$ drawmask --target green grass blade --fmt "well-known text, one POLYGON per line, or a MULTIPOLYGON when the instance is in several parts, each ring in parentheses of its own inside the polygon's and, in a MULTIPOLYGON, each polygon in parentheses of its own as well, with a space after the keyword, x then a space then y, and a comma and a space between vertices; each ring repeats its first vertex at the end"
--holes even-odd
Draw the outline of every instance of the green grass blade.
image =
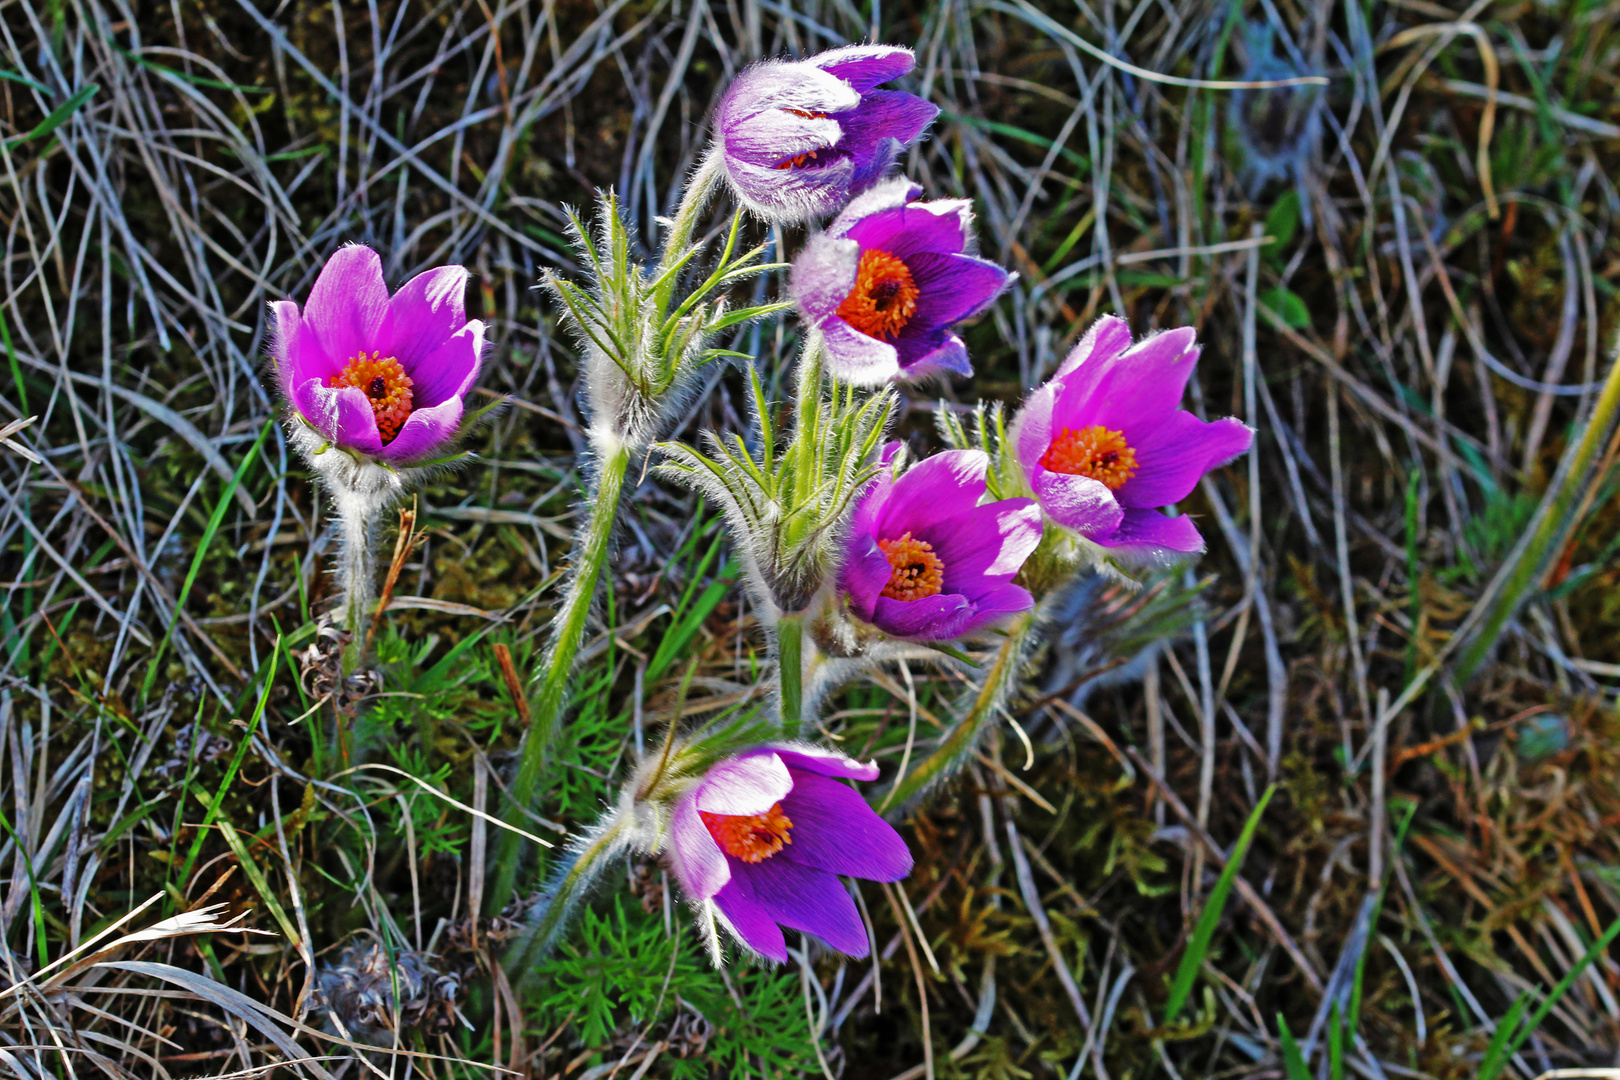
POLYGON ((1528 1005, 1530 992, 1526 991, 1514 1003, 1506 1015, 1498 1024, 1483 1057, 1477 1076, 1478 1080, 1494 1080, 1501 1073, 1512 1053, 1509 1047, 1509 1041, 1520 1026, 1520 1022, 1528 1005))
POLYGON ((1307 1063, 1296 1040, 1282 1015, 1278 1014, 1279 1037, 1282 1049, 1284 1072, 1288 1080, 1313 1080, 1307 1063))
POLYGON ((54 131, 99 91, 99 84, 92 83, 77 92, 65 102, 54 110, 37 126, 29 132, 15 136, 5 141, 4 146, 9 149, 27 141, 47 135, 54 131))
POLYGON ((1227 899, 1251 844, 1262 816, 1275 790, 1274 785, 1267 788, 1248 819, 1236 844, 1229 855, 1226 865, 1210 894, 1172 981, 1164 1017, 1164 1024, 1173 1023, 1189 998, 1196 978, 1201 968, 1227 899))

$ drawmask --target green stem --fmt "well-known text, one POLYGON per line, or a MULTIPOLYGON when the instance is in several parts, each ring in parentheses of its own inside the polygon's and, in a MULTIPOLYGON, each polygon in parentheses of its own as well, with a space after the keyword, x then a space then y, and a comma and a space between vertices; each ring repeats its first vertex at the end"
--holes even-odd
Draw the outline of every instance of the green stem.
MULTIPOLYGON (((545 760, 561 723, 567 694, 587 620, 608 555, 620 498, 631 455, 628 447, 621 444, 602 455, 599 475, 586 503, 588 516, 583 541, 562 605, 552 625, 552 644, 538 678, 540 689, 532 711, 533 719, 523 743, 518 770, 510 792, 515 804, 508 817, 515 825, 532 804, 545 760)), ((489 912, 498 913, 510 902, 523 845, 519 834, 504 832, 495 863, 495 883, 489 894, 489 912)))
POLYGON ((1557 486, 1549 491, 1540 509, 1536 529, 1507 570, 1506 580, 1455 666, 1458 683, 1466 682, 1489 654, 1506 623, 1513 617, 1529 589, 1539 579, 1547 559, 1558 550, 1566 534, 1577 523, 1570 520, 1572 507, 1582 492, 1593 462, 1620 409, 1620 355, 1617 355, 1586 427, 1557 486))
POLYGON ((504 959, 505 971, 516 973, 520 981, 529 974, 562 928, 577 902, 606 859, 619 849, 626 824, 620 819, 588 843, 556 884, 545 912, 535 924, 518 938, 504 959))
POLYGON ((1032 610, 1017 617, 1007 630, 1007 636, 983 677, 970 708, 939 747, 893 785, 877 802, 878 809, 903 807, 912 799, 951 773, 974 749, 982 732, 1015 684, 1036 624, 1036 611, 1032 610))
MULTIPOLYGON (((711 152, 700 164, 690 179, 664 241, 660 262, 653 277, 660 277, 681 259, 687 251, 699 220, 722 177, 723 166, 719 152, 711 152)), ((672 279, 661 287, 656 298, 658 311, 667 312, 675 284, 672 279)))
POLYGON ((789 739, 798 738, 802 724, 802 686, 803 628, 804 612, 779 616, 776 626, 778 661, 779 703, 782 734, 789 739))

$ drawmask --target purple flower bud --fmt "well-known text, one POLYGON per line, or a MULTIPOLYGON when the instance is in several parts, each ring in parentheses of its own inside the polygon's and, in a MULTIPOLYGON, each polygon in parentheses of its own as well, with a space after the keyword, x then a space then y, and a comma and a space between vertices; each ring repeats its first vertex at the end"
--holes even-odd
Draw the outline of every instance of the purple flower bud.
POLYGON ((377 253, 362 245, 349 245, 329 257, 301 310, 292 300, 272 301, 274 358, 281 391, 292 409, 330 444, 393 464, 411 464, 443 451, 458 432, 466 397, 479 372, 484 330, 481 321, 465 319, 464 294, 468 273, 462 266, 435 267, 409 280, 390 298, 377 253))
MULTIPOLYGON (((854 614, 892 636, 921 641, 944 641, 958 638, 1034 605, 1030 592, 1011 582, 1041 539, 1041 513, 1033 499, 1019 498, 978 505, 986 493, 987 454, 974 450, 952 450, 932 455, 896 478, 891 468, 878 474, 856 508, 847 542, 842 584, 854 614)), ((887 466, 900 444, 887 445, 882 459, 887 466)))
POLYGON ((877 765, 858 763, 835 752, 802 745, 764 745, 722 760, 675 802, 670 822, 668 849, 674 873, 690 899, 712 903, 735 936, 750 949, 781 963, 787 956, 783 926, 816 936, 837 950, 858 958, 870 950, 862 919, 838 875, 881 881, 900 881, 911 871, 913 860, 901 836, 840 779, 876 780, 877 765))
POLYGON ((972 240, 970 202, 963 200, 911 202, 922 188, 900 179, 885 182, 853 200, 824 233, 812 236, 791 267, 790 292, 804 318, 821 332, 827 371, 839 380, 858 385, 875 385, 892 379, 917 380, 945 370, 971 375, 965 344, 950 325, 985 310, 1006 287, 1011 276, 999 266, 968 254, 972 240))
POLYGON ((915 59, 909 49, 878 45, 853 45, 827 51, 801 61, 766 60, 743 71, 724 92, 714 116, 720 160, 734 194, 752 213, 769 222, 793 223, 832 212, 884 174, 904 147, 914 142, 940 110, 910 93, 874 89, 911 71, 915 59))
POLYGON ((1206 422, 1178 406, 1199 355, 1192 327, 1158 333, 1133 346, 1128 324, 1108 315, 1093 325, 1059 368, 1055 376, 1032 395, 1015 418, 1009 434, 1026 477, 1048 518, 1121 557, 1142 560, 1202 552, 1204 541, 1188 516, 1167 517, 1158 510, 1188 496, 1204 474, 1251 449, 1253 431, 1235 417, 1206 422))

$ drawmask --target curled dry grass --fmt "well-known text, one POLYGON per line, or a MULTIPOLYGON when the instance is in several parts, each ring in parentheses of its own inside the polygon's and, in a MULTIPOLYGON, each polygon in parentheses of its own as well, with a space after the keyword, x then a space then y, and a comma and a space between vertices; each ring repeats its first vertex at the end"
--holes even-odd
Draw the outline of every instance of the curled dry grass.
MULTIPOLYGON (((108 0, 35 5, 0 5, 5 420, 39 417, 0 447, 0 800, 4 800, 0 1067, 19 1075, 485 1074, 496 1068, 585 1076, 685 1075, 723 1047, 741 1047, 719 1070, 879 1076, 1284 1076, 1283 1018, 1315 1071, 1326 1070, 1335 1014, 1355 1018, 1341 1057, 1360 1076, 1472 1077, 1519 995, 1538 1003, 1620 913, 1613 440, 1486 665, 1465 681, 1455 663, 1491 606, 1606 370, 1620 276, 1613 6, 1272 5, 1241 12, 1274 32, 1277 65, 1329 75, 1318 150, 1257 175, 1257 158, 1300 132, 1269 106, 1245 139, 1231 93, 1142 78, 1271 77, 1228 7, 1195 2, 1062 8, 1009 0, 941 5, 399 2, 269 9, 243 1, 137 9, 108 0), (907 168, 933 192, 974 198, 985 250, 1022 274, 1013 294, 969 332, 981 374, 947 395, 1018 398, 1099 312, 1122 311, 1140 328, 1195 322, 1206 347, 1193 402, 1260 428, 1259 453, 1207 481, 1191 500, 1212 547, 1198 572, 1141 594, 1088 582, 1018 704, 959 782, 908 819, 920 871, 900 888, 866 893, 880 964, 814 958, 801 983, 734 971, 714 1000, 772 1004, 735 1036, 703 1005, 660 868, 629 867, 632 917, 591 923, 591 940, 661 951, 655 979, 565 957, 534 998, 498 962, 513 923, 481 908, 488 835, 521 716, 521 686, 572 531, 573 369, 531 287, 540 266, 567 266, 562 209, 611 184, 646 238, 701 141, 714 88, 752 59, 871 35, 917 46, 917 88, 946 110, 907 168), (424 491, 378 643, 385 674, 366 727, 335 716, 312 616, 327 598, 324 508, 281 440, 262 369, 265 300, 302 293, 333 246, 362 238, 384 250, 391 279, 438 262, 467 262, 497 347, 485 386, 510 400, 479 437, 480 462, 424 491), (1277 784, 1181 1013, 1166 1017, 1168 988, 1244 821, 1277 784), (765 1029, 798 1012, 803 1053, 777 1052, 765 1029), (588 986, 630 989, 591 1021, 588 986)), ((616 771, 665 722, 749 705, 757 645, 710 520, 650 483, 637 492, 581 684, 573 739, 532 830, 548 838, 590 820, 616 771)), ((892 767, 937 736, 948 680, 899 670, 843 695, 829 733, 892 767)), ((1612 1063, 1620 1040, 1620 967, 1602 955, 1506 1063, 1517 1074, 1612 1063)), ((718 375, 681 428, 743 427, 739 383, 718 375)), ((738 340, 778 388, 791 341, 757 329, 738 340)), ((906 432, 927 439, 929 401, 914 401, 906 432)))

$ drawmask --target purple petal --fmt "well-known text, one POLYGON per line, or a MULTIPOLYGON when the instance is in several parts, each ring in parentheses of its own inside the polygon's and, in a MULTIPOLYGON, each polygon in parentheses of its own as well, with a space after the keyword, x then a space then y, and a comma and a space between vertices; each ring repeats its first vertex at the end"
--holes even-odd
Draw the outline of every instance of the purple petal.
POLYGON ((361 353, 376 350, 379 331, 390 301, 378 253, 363 245, 348 245, 335 252, 324 265, 303 308, 304 325, 334 365, 334 372, 361 353))
POLYGON ((915 63, 914 55, 910 49, 896 46, 862 44, 841 47, 825 51, 810 57, 804 62, 829 73, 851 85, 855 90, 863 94, 875 87, 900 77, 911 71, 915 63))
POLYGON ((294 407, 311 425, 333 444, 375 455, 383 446, 370 400, 362 390, 356 387, 329 388, 320 379, 309 379, 294 385, 292 396, 294 407))
POLYGON ((950 640, 961 636, 975 613, 974 603, 962 594, 941 594, 911 601, 900 601, 880 596, 874 606, 873 625, 893 636, 924 641, 950 640))
POLYGON ((1113 358, 1084 364, 1063 380, 1068 388, 1058 412, 1058 423, 1077 429, 1095 424, 1123 432, 1133 447, 1178 408, 1187 382, 1193 372, 1198 355, 1193 328, 1183 327, 1156 334, 1113 358))
POLYGON ((870 533, 853 532, 846 544, 846 560, 841 575, 841 584, 851 601, 855 613, 869 622, 879 595, 892 576, 892 567, 870 533))
POLYGON ((1011 278, 1007 271, 992 262, 968 256, 919 253, 906 258, 920 291, 913 323, 930 326, 948 325, 977 314, 990 305, 1010 283, 1011 278))
POLYGON ((464 299, 468 272, 463 266, 440 266, 417 275, 402 285, 389 301, 373 348, 386 356, 394 356, 415 377, 413 366, 416 361, 430 354, 467 324, 464 299))
POLYGON ((768 750, 757 750, 726 759, 711 769, 700 784, 695 799, 698 809, 712 814, 746 816, 763 814, 785 797, 792 787, 792 780, 786 767, 775 753, 768 750))
POLYGON ((477 319, 467 323, 430 353, 407 365, 407 372, 413 381, 413 404, 419 409, 438 405, 453 398, 462 399, 469 393, 479 373, 484 343, 484 324, 477 319))
POLYGON ((793 261, 790 272, 789 291, 804 317, 812 323, 831 318, 856 284, 861 248, 854 240, 833 237, 818 232, 809 238, 801 252, 793 261))
POLYGON ((775 169, 783 162, 810 152, 820 153, 840 144, 844 138, 844 131, 839 121, 829 117, 807 117, 783 108, 770 108, 732 124, 725 132, 725 152, 730 156, 751 164, 782 172, 794 171, 775 169))
POLYGON ((1037 467, 1029 479, 1044 512, 1058 524, 1089 537, 1113 532, 1123 515, 1123 511, 1112 490, 1098 480, 1077 475, 1054 472, 1037 467))
POLYGON ((877 780, 879 773, 879 767, 873 762, 861 763, 837 751, 802 743, 770 744, 770 748, 778 755, 789 768, 797 784, 799 772, 807 772, 826 777, 836 777, 867 781, 877 780))
POLYGON ((964 635, 986 627, 1010 615, 1029 610, 1034 606, 1034 598, 1028 591, 1020 586, 1008 583, 995 587, 977 599, 974 613, 962 630, 964 635))
POLYGON ((1027 476, 1033 477, 1034 473, 1042 468, 1038 463, 1050 446, 1054 433, 1054 416, 1057 400, 1064 387, 1061 380, 1053 379, 1032 393, 1014 417, 1009 432, 1017 457, 1027 476))
POLYGON ((752 887, 755 900, 781 925, 817 936, 833 948, 857 958, 867 956, 869 945, 863 922, 849 893, 833 874, 774 856, 756 864, 733 863, 734 879, 746 877, 752 887))
POLYGON ((853 198, 825 230, 828 235, 841 237, 847 235, 859 222, 882 211, 904 207, 923 191, 921 186, 905 178, 897 177, 875 185, 853 198))
MULTIPOLYGON (((444 450, 457 433, 463 412, 463 403, 460 397, 452 397, 437 405, 413 410, 394 438, 374 452, 378 457, 391 462, 403 464, 434 455, 436 451, 444 450)), ((356 388, 355 393, 363 393, 356 388)))
POLYGON ((944 254, 960 253, 968 243, 971 217, 966 200, 916 202, 877 211, 851 224, 846 235, 859 242, 863 250, 882 250, 901 258, 910 266, 911 258, 925 252, 944 254))
POLYGON ((793 168, 782 170, 746 162, 728 155, 724 162, 733 193, 749 211, 764 220, 786 224, 794 223, 832 212, 848 198, 854 179, 854 166, 849 158, 839 157, 818 168, 793 168))
POLYGON ((1112 550, 1116 555, 1139 560, 1157 560, 1202 552, 1205 543, 1188 514, 1170 518, 1154 509, 1133 509, 1126 511, 1119 527, 1108 536, 1094 538, 1096 543, 1112 550))
POLYGON ((965 513, 973 508, 986 491, 985 479, 990 460, 984 452, 973 450, 951 450, 934 454, 906 471, 897 482, 884 508, 878 524, 877 539, 896 540, 905 532, 922 533, 933 525, 965 513))
POLYGON ((794 769, 794 789, 783 803, 783 811, 793 824, 790 834, 791 843, 773 856, 836 874, 878 881, 898 881, 909 875, 914 861, 906 845, 895 829, 876 814, 859 794, 842 782, 794 769))
POLYGON ((729 139, 738 124, 770 112, 794 110, 812 113, 832 113, 855 109, 860 103, 860 92, 839 78, 808 64, 768 60, 756 64, 741 72, 724 93, 716 109, 716 128, 723 138, 729 139))
POLYGON ((856 330, 841 318, 831 317, 823 322, 820 327, 826 352, 825 361, 828 373, 837 380, 855 386, 878 385, 901 373, 901 368, 895 346, 856 330))
POLYGON ((966 595, 975 599, 991 584, 986 578, 1010 581, 1039 543, 1042 530, 1041 508, 1034 499, 1019 498, 1004 500, 974 508, 935 527, 928 532, 928 540, 944 565, 944 591, 966 595))
POLYGON ((912 94, 899 91, 875 91, 865 94, 859 108, 836 116, 844 134, 839 147, 861 162, 857 183, 862 185, 872 182, 885 172, 900 150, 916 141, 939 114, 938 106, 912 94))
POLYGON ((1102 363, 1130 347, 1131 335, 1128 323, 1118 316, 1106 315, 1098 319, 1075 346, 1056 371, 1054 378, 1062 378, 1083 364, 1102 363))
POLYGON ((899 381, 918 383, 946 371, 970 377, 972 372, 965 344, 959 336, 950 331, 935 331, 928 335, 915 337, 902 336, 896 340, 895 346, 901 362, 901 371, 894 377, 899 381))
MULTIPOLYGON (((735 936, 751 949, 777 962, 785 962, 787 955, 784 936, 771 912, 757 896, 751 878, 744 874, 734 874, 727 884, 713 896, 713 903, 735 936)), ((739 867, 748 865, 738 862, 739 867)))
POLYGON ((1150 436, 1135 446, 1138 470, 1116 493, 1117 500, 1126 508, 1155 508, 1169 505, 1187 497, 1204 474, 1250 450, 1254 432, 1238 420, 1230 417, 1207 423, 1188 411, 1173 412, 1150 436))
POLYGON ((711 898, 730 880, 731 874, 725 854, 716 842, 701 819, 697 806, 696 790, 688 792, 676 801, 671 817, 668 848, 674 872, 687 895, 694 899, 703 900, 711 898))

